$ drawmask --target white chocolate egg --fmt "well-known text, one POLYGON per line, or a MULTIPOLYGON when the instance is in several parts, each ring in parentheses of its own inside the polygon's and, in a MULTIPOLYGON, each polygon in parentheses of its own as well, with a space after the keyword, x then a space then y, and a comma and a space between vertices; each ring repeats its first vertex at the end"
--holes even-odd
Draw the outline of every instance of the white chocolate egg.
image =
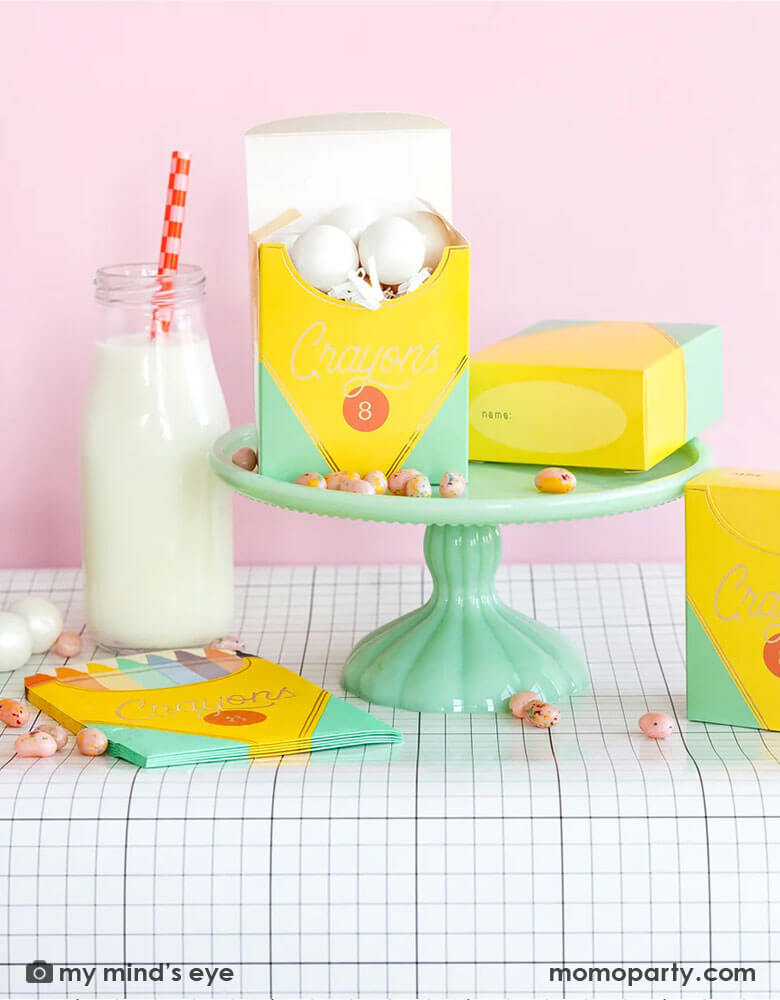
POLYGON ((29 628, 25 619, 17 614, 9 612, 0 612, 0 671, 12 671, 24 665, 30 658, 32 654, 32 638, 29 628))
POLYGON ((47 651, 53 644, 62 631, 63 621, 61 612, 51 601, 36 595, 31 595, 21 598, 12 603, 8 610, 12 613, 18 615, 26 621, 31 636, 33 653, 42 653, 47 651))
POLYGON ((421 233, 409 220, 399 216, 385 216, 370 224, 360 238, 359 245, 360 259, 364 267, 369 268, 369 258, 374 257, 378 278, 382 284, 397 285, 410 279, 421 270, 425 256, 425 244, 421 233))
POLYGON ((425 249, 423 266, 433 272, 439 263, 445 248, 452 244, 452 238, 443 220, 434 213, 427 211, 416 211, 410 215, 409 219, 420 232, 423 238, 425 249))
POLYGON ((358 267, 358 254, 354 243, 343 230, 331 225, 315 225, 302 234, 294 243, 290 252, 292 262, 299 273, 309 284, 322 291, 327 291, 346 280, 350 271, 358 267))
POLYGON ((340 206, 320 220, 322 224, 333 226, 345 232, 356 245, 361 235, 368 225, 377 219, 380 213, 376 205, 366 202, 364 203, 348 203, 340 206))

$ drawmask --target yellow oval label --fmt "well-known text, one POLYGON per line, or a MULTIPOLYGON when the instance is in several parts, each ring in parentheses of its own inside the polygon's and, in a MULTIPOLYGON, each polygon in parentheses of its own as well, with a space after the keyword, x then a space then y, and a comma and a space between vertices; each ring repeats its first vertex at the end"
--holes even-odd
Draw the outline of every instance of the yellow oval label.
POLYGON ((585 452, 606 446, 621 436, 627 427, 627 417, 621 406, 604 394, 592 389, 567 383, 537 380, 504 384, 488 389, 473 399, 470 405, 471 426, 484 436, 504 446, 518 450, 567 454, 585 452))

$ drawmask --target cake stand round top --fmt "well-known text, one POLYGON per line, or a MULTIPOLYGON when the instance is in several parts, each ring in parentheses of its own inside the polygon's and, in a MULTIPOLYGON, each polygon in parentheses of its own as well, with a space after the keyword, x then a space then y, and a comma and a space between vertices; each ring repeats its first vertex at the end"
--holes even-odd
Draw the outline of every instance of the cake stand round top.
POLYGON ((711 450, 703 441, 693 439, 648 471, 636 472, 571 468, 577 478, 577 488, 567 495, 539 494, 534 485, 534 477, 540 466, 499 464, 476 462, 469 463, 467 495, 456 499, 439 498, 415 499, 387 495, 373 496, 310 488, 244 470, 231 463, 233 453, 240 447, 256 447, 257 439, 255 425, 246 425, 227 432, 216 441, 212 449, 211 464, 217 475, 241 495, 282 508, 322 515, 373 521, 433 525, 495 525, 570 520, 624 513, 666 503, 681 496, 687 481, 712 464, 711 450))

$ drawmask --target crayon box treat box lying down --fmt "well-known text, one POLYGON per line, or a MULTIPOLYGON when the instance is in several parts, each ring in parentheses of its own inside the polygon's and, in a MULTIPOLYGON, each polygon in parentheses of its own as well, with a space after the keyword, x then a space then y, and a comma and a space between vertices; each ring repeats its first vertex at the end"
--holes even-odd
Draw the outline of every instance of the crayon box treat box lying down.
POLYGON ((290 482, 303 472, 382 470, 386 474, 405 466, 418 468, 433 480, 450 470, 466 470, 468 453, 468 336, 469 247, 451 224, 450 134, 446 126, 434 119, 408 114, 362 113, 311 117, 271 123, 248 131, 246 141, 259 461, 260 473, 290 482))
POLYGON ((695 720, 780 731, 780 473, 721 468, 708 471, 692 479, 686 486, 686 661, 688 718, 695 720))
POLYGON ((720 418, 722 405, 721 331, 717 326, 666 323, 553 321, 548 319, 475 353, 471 358, 470 451, 471 460, 647 470, 720 418))

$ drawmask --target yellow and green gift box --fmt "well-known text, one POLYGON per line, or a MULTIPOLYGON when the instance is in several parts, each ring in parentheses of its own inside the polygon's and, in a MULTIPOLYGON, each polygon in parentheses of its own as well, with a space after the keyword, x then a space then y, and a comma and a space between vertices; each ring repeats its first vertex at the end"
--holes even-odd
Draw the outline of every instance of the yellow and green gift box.
POLYGON ((470 363, 470 459, 483 461, 641 470, 649 469, 720 418, 722 406, 721 330, 718 326, 686 323, 594 322, 545 320, 474 353, 470 363))
POLYGON ((698 475, 686 486, 686 644, 687 712, 691 720, 780 731, 780 473, 720 467, 698 475))

